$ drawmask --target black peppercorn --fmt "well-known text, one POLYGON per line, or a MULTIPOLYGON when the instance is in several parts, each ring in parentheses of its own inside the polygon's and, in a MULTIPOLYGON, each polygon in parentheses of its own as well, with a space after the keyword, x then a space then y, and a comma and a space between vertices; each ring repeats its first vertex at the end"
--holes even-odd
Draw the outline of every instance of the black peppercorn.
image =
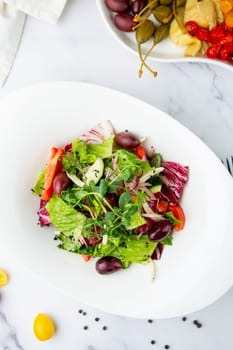
POLYGON ((201 328, 202 326, 202 325, 198 320, 194 320, 193 323, 193 324, 197 326, 197 328, 201 328))

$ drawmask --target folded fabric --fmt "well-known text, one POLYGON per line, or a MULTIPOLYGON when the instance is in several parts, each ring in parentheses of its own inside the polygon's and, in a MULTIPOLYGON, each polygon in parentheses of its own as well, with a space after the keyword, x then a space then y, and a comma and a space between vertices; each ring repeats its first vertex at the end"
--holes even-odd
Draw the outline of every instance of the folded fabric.
POLYGON ((29 15, 41 20, 51 23, 55 23, 61 15, 67 1, 68 0, 0 0, 0 86, 2 86, 6 80, 8 76, 16 55, 18 49, 24 26, 26 15, 29 15))
POLYGON ((49 22, 53 23, 57 21, 57 20, 60 16, 64 8, 67 1, 68 0, 5 0, 5 3, 12 6, 25 13, 38 19, 49 22))
POLYGON ((15 9, 14 7, 6 5, 3 1, 0 0, 0 85, 3 85, 9 73, 15 57, 22 33, 24 25, 25 19, 25 14, 22 12, 15 9))

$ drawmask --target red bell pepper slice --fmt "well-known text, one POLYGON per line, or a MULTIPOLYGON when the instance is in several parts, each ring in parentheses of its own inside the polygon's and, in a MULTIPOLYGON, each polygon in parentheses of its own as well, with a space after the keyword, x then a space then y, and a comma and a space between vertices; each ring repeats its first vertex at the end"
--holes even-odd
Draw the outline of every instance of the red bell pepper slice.
POLYGON ((179 231, 183 229, 185 224, 185 215, 183 209, 177 203, 175 206, 171 205, 167 208, 172 212, 176 219, 180 221, 179 223, 173 226, 173 230, 175 231, 179 231))
POLYGON ((159 200, 156 206, 156 208, 159 213, 163 213, 167 211, 168 207, 168 201, 164 200, 159 200))
POLYGON ((53 193, 53 187, 52 189, 53 181, 53 180, 57 172, 60 170, 61 166, 61 159, 64 153, 64 149, 60 148, 57 148, 53 147, 51 151, 51 156, 48 165, 46 169, 45 176, 44 185, 42 193, 41 199, 44 200, 48 201, 51 197, 53 193))

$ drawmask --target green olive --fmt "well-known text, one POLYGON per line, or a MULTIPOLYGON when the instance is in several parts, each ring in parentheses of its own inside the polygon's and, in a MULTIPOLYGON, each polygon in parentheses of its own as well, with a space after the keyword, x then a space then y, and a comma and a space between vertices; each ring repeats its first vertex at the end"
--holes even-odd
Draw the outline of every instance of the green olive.
POLYGON ((170 7, 162 5, 159 5, 154 11, 153 9, 153 14, 156 19, 160 22, 163 23, 167 23, 169 21, 172 14, 172 9, 170 7))
POLYGON ((152 37, 155 30, 155 26, 153 22, 152 21, 147 19, 136 29, 136 39, 138 44, 140 44, 144 43, 150 39, 152 37))
POLYGON ((161 24, 156 30, 154 34, 154 45, 158 44, 158 43, 167 38, 169 34, 169 30, 170 26, 169 24, 161 24))
POLYGON ((175 0, 176 2, 176 7, 183 7, 185 5, 186 1, 187 0, 175 0))
POLYGON ((162 5, 167 6, 167 5, 171 5, 173 2, 173 0, 159 0, 161 6, 162 5))

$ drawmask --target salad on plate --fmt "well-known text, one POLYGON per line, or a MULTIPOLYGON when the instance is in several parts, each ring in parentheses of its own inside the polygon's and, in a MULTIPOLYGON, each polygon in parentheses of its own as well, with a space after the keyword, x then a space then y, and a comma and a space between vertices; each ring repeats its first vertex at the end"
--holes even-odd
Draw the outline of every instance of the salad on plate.
POLYGON ((49 160, 39 175, 37 181, 32 190, 40 199, 38 214, 40 226, 54 225, 55 231, 54 239, 58 241, 58 247, 67 251, 80 254, 85 261, 96 258, 96 271, 101 274, 108 274, 128 267, 133 263, 141 264, 160 259, 164 246, 173 244, 173 232, 182 230, 185 224, 185 215, 180 203, 181 197, 189 175, 189 167, 172 161, 164 160, 159 152, 152 147, 145 147, 145 140, 127 130, 117 133, 108 119, 100 123, 92 129, 76 138, 71 143, 58 148, 52 147, 49 160))

